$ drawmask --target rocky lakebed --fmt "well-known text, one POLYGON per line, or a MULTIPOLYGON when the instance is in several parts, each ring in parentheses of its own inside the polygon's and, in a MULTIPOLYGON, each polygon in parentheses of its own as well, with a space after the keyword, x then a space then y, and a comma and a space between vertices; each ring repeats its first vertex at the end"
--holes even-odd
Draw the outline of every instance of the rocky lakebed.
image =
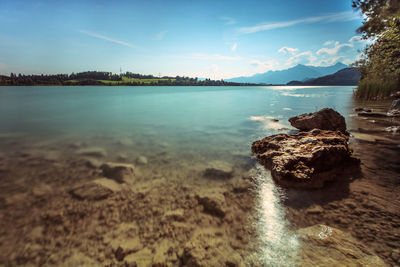
MULTIPOLYGON (((17 135, 1 135, 0 170, 0 266, 312 266, 400 266, 400 155, 399 118, 391 116, 364 116, 364 110, 355 112, 346 123, 343 117, 332 109, 323 109, 318 112, 295 117, 289 121, 298 131, 273 135, 254 142, 252 146, 254 157, 234 156, 228 160, 221 158, 209 161, 189 153, 178 157, 168 153, 168 146, 161 144, 144 144, 149 153, 136 154, 132 152, 135 140, 123 138, 110 147, 97 140, 54 140, 46 142, 21 138, 17 135), (265 237, 260 230, 260 202, 274 201, 264 196, 261 177, 269 177, 280 196, 279 202, 282 206, 283 220, 293 241, 278 245, 281 255, 266 262, 262 255, 265 251, 265 237)), ((371 109, 377 114, 385 114, 388 104, 362 103, 363 108, 371 109)))

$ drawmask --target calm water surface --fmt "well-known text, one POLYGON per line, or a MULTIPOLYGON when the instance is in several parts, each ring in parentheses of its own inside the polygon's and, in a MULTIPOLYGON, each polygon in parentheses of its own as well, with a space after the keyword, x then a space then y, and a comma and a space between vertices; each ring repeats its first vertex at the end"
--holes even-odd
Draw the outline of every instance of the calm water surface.
MULTIPOLYGON (((110 160, 114 160, 123 153, 128 160, 144 154, 149 160, 148 167, 155 173, 165 173, 166 169, 171 170, 167 178, 191 181, 185 171, 204 169, 210 161, 222 160, 233 165, 236 175, 244 174, 250 167, 244 163, 251 162, 251 143, 259 138, 292 130, 287 118, 303 113, 313 112, 324 107, 330 107, 335 109, 346 117, 350 116, 352 105, 352 87, 296 87, 276 86, 254 87, 84 87, 50 87, 0 87, 0 142, 12 137, 19 142, 7 146, 0 144, 6 152, 12 152, 20 147, 35 146, 40 149, 45 148, 58 149, 67 153, 71 143, 82 142, 90 146, 100 146, 106 149, 110 160), (166 165, 151 163, 160 161, 166 165)), ((269 173, 258 166, 256 172, 262 182, 258 194, 258 226, 262 245, 261 254, 265 261, 273 265, 288 264, 287 257, 290 253, 289 248, 295 254, 296 239, 288 233, 283 210, 280 203, 283 197, 272 181, 269 173)), ((201 183, 202 177, 193 177, 193 172, 189 172, 193 182, 201 183)))

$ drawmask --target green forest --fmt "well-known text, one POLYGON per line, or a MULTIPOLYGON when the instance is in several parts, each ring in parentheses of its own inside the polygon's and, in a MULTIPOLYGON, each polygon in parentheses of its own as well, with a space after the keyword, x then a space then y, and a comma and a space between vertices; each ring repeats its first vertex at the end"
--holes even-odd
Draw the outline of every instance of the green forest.
POLYGON ((114 74, 110 72, 89 71, 85 72, 68 74, 42 75, 32 75, 16 74, 12 73, 8 76, 0 75, 0 86, 31 86, 56 85, 63 86, 86 85, 126 86, 231 86, 254 85, 257 84, 228 82, 222 80, 217 80, 205 79, 201 80, 197 78, 181 77, 182 76, 170 77, 166 76, 162 77, 156 77, 152 75, 145 75, 128 72, 121 74, 114 74))

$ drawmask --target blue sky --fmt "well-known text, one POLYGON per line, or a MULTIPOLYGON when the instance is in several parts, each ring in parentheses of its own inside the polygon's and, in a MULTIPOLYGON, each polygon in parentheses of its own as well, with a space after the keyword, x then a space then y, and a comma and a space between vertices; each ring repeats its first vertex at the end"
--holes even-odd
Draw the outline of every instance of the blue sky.
POLYGON ((45 1, 36 1, 0 0, 0 73, 7 75, 11 72, 40 74, 69 73, 89 70, 108 71, 119 73, 120 67, 124 71, 146 74, 200 77, 208 77, 216 79, 246 76, 271 70, 285 69, 300 63, 308 65, 324 66, 333 64, 337 62, 350 63, 356 59, 365 43, 354 31, 361 25, 361 16, 353 12, 350 0, 301 0, 277 1, 273 0, 255 1, 187 1, 61 1, 57 0, 45 1))

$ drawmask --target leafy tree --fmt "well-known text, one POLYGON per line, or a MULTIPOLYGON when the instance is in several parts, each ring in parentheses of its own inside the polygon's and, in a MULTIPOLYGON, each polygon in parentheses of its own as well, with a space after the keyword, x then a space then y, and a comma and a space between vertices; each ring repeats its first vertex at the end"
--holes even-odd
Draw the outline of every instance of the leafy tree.
POLYGON ((362 59, 355 63, 361 73, 361 79, 356 93, 359 97, 366 98, 383 98, 389 96, 391 92, 400 89, 400 0, 352 0, 352 7, 361 11, 365 16, 363 24, 357 31, 362 34, 365 39, 371 39, 373 43, 366 47, 362 59))

